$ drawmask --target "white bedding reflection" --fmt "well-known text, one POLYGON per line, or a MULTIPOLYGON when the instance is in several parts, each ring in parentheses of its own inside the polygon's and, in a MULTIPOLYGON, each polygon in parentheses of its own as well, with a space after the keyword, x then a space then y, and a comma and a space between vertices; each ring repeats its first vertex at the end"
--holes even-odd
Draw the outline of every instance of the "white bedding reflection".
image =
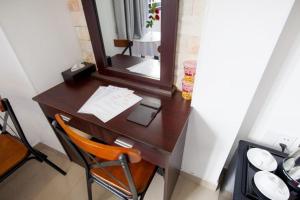
POLYGON ((152 77, 158 79, 160 79, 160 62, 159 60, 149 59, 145 60, 145 61, 128 68, 127 68, 129 71, 141 74, 152 77))

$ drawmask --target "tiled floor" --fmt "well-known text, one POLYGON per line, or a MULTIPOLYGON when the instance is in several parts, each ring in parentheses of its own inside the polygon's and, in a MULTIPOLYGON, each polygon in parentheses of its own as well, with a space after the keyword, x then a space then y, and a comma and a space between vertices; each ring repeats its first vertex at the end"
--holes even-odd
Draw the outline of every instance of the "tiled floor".
MULTIPOLYGON (((0 199, 3 200, 86 200, 87 198, 84 169, 77 165, 68 161, 68 159, 62 154, 55 151, 44 145, 38 145, 37 148, 48 155, 50 159, 67 171, 67 176, 63 176, 59 174, 47 165, 43 163, 42 164, 36 161, 30 161, 23 166, 21 168, 0 184, 0 199)), ((217 200, 219 195, 218 193, 195 183, 181 176, 180 176, 173 194, 172 200, 217 200)), ((160 175, 156 175, 149 188, 145 197, 145 200, 158 200, 162 199, 163 191, 163 179, 160 175)), ((93 186, 93 200, 118 200, 113 195, 94 183, 93 186)))

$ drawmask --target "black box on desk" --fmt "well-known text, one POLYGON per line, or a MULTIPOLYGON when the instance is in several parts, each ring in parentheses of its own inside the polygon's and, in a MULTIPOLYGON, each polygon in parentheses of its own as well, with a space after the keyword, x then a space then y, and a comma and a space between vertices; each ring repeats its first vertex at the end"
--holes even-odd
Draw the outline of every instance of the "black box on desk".
POLYGON ((81 68, 76 70, 77 71, 72 71, 71 68, 63 72, 62 73, 63 78, 65 82, 70 83, 74 83, 84 78, 85 77, 92 75, 90 74, 96 71, 96 67, 95 64, 85 62, 81 64, 84 64, 85 66, 81 68))

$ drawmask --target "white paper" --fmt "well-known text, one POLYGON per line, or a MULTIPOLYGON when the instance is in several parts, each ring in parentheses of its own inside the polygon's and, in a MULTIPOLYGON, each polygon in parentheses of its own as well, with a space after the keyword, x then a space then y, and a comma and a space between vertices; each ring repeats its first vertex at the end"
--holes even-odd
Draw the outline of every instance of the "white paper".
POLYGON ((93 114, 102 121, 106 122, 110 120, 116 116, 132 106, 141 100, 142 98, 132 93, 135 92, 126 88, 122 88, 111 86, 106 87, 100 86, 95 92, 88 100, 79 110, 80 113, 93 114))

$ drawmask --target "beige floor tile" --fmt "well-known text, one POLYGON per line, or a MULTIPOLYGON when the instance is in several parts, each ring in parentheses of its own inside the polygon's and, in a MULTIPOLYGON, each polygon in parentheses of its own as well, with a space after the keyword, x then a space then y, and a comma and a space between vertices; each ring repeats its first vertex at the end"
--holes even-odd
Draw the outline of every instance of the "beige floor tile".
POLYGON ((16 200, 20 199, 20 194, 22 194, 22 199, 26 200, 31 199, 45 187, 48 183, 50 181, 55 177, 57 173, 53 169, 48 170, 44 163, 41 163, 34 160, 31 160, 9 177, 3 182, 3 186, 0 186, 0 199, 10 199, 11 200, 16 199, 16 200), (1 198, 2 194, 6 195, 2 198, 1 198), (5 191, 4 193, 1 191, 5 191))
POLYGON ((232 193, 230 193, 226 191, 222 192, 220 192, 219 195, 219 200, 232 200, 233 198, 233 197, 232 193))
POLYGON ((118 200, 118 198, 114 195, 108 191, 104 189, 100 186, 94 183, 92 189, 93 195, 93 199, 96 200, 103 200, 101 199, 110 200, 118 200))
POLYGON ((217 200, 218 198, 218 192, 213 191, 203 186, 201 186, 181 176, 180 176, 177 182, 172 198, 172 200, 217 200))
MULTIPOLYGON (((85 178, 85 176, 82 180, 77 182, 76 184, 63 199, 78 200, 86 200, 88 199, 85 178)), ((94 183, 92 186, 93 200, 103 200, 101 199, 110 200, 118 200, 112 194, 104 189, 100 186, 94 183)))
POLYGON ((67 171, 67 175, 65 176, 58 174, 45 186, 37 196, 35 199, 37 200, 40 199, 47 200, 47 199, 51 200, 55 199, 59 199, 67 195, 70 191, 77 183, 82 181, 85 177, 83 176, 85 176, 83 168, 75 164, 71 165, 70 169, 67 171), (52 192, 55 191, 54 193, 52 192))
POLYGON ((156 174, 153 179, 148 189, 144 198, 146 200, 156 200, 163 199, 163 192, 164 180, 162 176, 158 174, 156 174))
MULTIPOLYGON (((69 161, 66 156, 44 145, 38 145, 37 148, 42 152, 48 155, 50 160, 62 167, 67 172, 67 176, 63 176, 44 163, 40 163, 34 160, 27 163, 0 184, 0 200, 87 200, 87 194, 85 172, 83 168, 69 161)), ((171 200, 217 200, 219 195, 218 193, 195 183, 183 176, 180 176, 171 200)), ((163 197, 163 192, 164 180, 162 176, 156 174, 148 190, 144 199, 147 200, 161 200, 163 197)), ((118 200, 118 198, 111 193, 95 183, 92 185, 93 200, 118 200)), ((228 200, 231 199, 223 195, 219 200, 228 200)))

